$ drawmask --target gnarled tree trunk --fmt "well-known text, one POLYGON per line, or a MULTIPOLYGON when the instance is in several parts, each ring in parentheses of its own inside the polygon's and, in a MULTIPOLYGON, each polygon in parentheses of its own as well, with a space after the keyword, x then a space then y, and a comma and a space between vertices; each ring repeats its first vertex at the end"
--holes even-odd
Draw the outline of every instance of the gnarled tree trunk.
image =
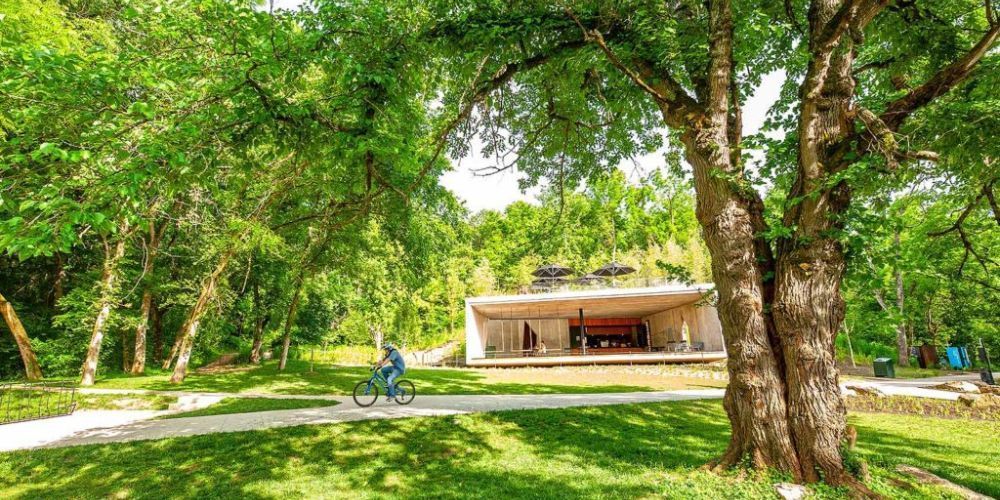
POLYGON ((0 313, 12 334, 18 347, 24 368, 27 380, 37 380, 41 379, 43 375, 36 357, 33 351, 28 335, 13 306, 1 293, 0 296, 0 313))
POLYGON ((91 337, 83 365, 80 385, 94 385, 102 342, 106 331, 106 325, 112 309, 117 275, 117 266, 125 251, 125 237, 121 236, 115 245, 113 251, 105 242, 105 261, 103 267, 99 294, 98 313, 95 319, 91 337))

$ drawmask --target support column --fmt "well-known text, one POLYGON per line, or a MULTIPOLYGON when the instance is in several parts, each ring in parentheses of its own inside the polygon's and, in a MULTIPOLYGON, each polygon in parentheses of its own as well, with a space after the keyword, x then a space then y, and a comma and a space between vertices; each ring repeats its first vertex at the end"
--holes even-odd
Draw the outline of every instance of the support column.
POLYGON ((581 344, 582 354, 585 355, 587 354, 586 330, 584 318, 584 312, 583 308, 580 308, 579 311, 580 326, 581 340, 581 344))

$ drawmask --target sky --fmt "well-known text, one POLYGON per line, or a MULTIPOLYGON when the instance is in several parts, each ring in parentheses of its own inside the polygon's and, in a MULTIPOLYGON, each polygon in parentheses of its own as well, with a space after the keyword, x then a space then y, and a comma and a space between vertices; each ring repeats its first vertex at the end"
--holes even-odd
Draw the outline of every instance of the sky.
MULTIPOLYGON (((518 201, 534 202, 540 188, 536 187, 522 193, 517 182, 522 176, 513 169, 487 177, 474 175, 474 170, 496 165, 492 157, 483 157, 480 148, 473 146, 467 156, 455 162, 455 169, 444 174, 441 179, 441 184, 454 193, 472 213, 488 209, 501 210, 511 203, 518 201)), ((762 125, 769 109, 778 98, 785 75, 780 71, 765 76, 753 95, 743 105, 743 122, 744 136, 756 133, 762 125)), ((633 165, 638 165, 641 172, 648 173, 663 166, 664 160, 660 151, 636 158, 625 167, 627 175, 634 171, 633 165)), ((296 9, 306 0, 273 0, 273 9, 296 9)))
MULTIPOLYGON (((484 158, 478 148, 472 148, 467 156, 457 161, 455 170, 446 173, 441 179, 441 183, 463 201, 468 209, 474 212, 486 209, 501 210, 511 203, 519 200, 532 202, 540 190, 536 187, 525 193, 519 189, 518 181, 521 177, 517 172, 508 171, 488 177, 476 176, 473 171, 480 168, 495 165, 492 157, 484 158)), ((783 72, 775 72, 765 76, 761 84, 743 106, 743 128, 745 136, 757 132, 763 124, 768 110, 777 101, 785 76, 783 72)), ((660 152, 655 152, 634 159, 641 172, 647 173, 664 166, 664 160, 660 152)), ((632 162, 628 162, 626 174, 633 170, 632 162)))

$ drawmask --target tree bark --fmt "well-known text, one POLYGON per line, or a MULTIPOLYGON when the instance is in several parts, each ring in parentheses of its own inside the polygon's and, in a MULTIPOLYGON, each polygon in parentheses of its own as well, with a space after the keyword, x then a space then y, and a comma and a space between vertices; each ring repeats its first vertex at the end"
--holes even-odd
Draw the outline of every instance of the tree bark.
POLYGON ((12 304, 0 293, 0 312, 18 347, 24 368, 27 380, 39 380, 43 377, 41 369, 36 357, 33 351, 30 340, 12 304))
POLYGON ((158 233, 155 223, 151 218, 149 225, 149 232, 145 259, 143 265, 143 277, 147 282, 143 292, 139 321, 136 328, 134 346, 134 358, 129 371, 134 375, 144 374, 146 358, 146 338, 151 311, 153 293, 151 287, 148 283, 154 270, 155 260, 158 250, 161 233, 158 233))
POLYGON ((162 315, 164 311, 157 306, 155 298, 151 299, 151 306, 150 313, 151 317, 152 345, 152 360, 154 364, 162 363, 163 353, 162 315))
POLYGON ((98 313, 95 319, 91 338, 82 368, 81 385, 88 386, 94 384, 98 365, 102 341, 106 331, 107 322, 110 317, 117 276, 117 267, 118 263, 124 255, 125 249, 125 237, 121 236, 116 243, 113 250, 105 243, 105 261, 103 267, 99 294, 98 313))
POLYGON ((280 371, 285 369, 290 346, 291 332, 298 306, 304 281, 303 271, 300 271, 293 296, 290 303, 284 327, 284 333, 282 351, 278 369, 280 371))
POLYGON ((909 366, 909 349, 907 333, 907 325, 904 308, 905 302, 905 296, 903 272, 899 267, 900 244, 900 231, 898 228, 894 234, 894 243, 896 248, 897 260, 895 268, 895 274, 896 300, 899 317, 899 322, 897 326, 897 354, 899 366, 909 366))
POLYGON ((65 278, 65 270, 61 252, 56 252, 54 255, 54 273, 52 299, 52 305, 56 307, 64 294, 63 282, 65 278))
POLYGON ((255 278, 253 286, 254 309, 255 319, 252 347, 250 353, 249 362, 253 364, 260 364, 261 360, 261 352, 263 337, 263 333, 266 325, 269 320, 269 316, 262 309, 259 291, 259 284, 255 278))
POLYGON ((197 333, 200 322, 214 296, 218 283, 235 251, 231 249, 222 255, 213 272, 207 277, 203 281, 198 300, 192 308, 180 331, 176 345, 177 349, 177 361, 170 379, 171 384, 181 384, 186 376, 187 368, 193 348, 194 339, 197 333))
POLYGON ((828 178, 850 165, 845 154, 851 150, 847 138, 855 133, 852 103, 855 82, 851 74, 854 53, 849 36, 844 36, 862 1, 818 0, 811 3, 809 46, 812 58, 800 88, 798 170, 795 182, 787 198, 789 202, 783 222, 785 227, 793 228, 792 236, 779 240, 777 247, 776 290, 773 307, 775 323, 784 356, 788 403, 788 418, 804 480, 812 483, 822 478, 830 484, 847 486, 863 496, 875 495, 846 471, 840 449, 846 434, 846 411, 839 388, 839 376, 835 360, 835 338, 844 317, 845 308, 840 289, 845 267, 843 248, 834 234, 843 228, 842 214, 850 202, 850 190, 843 181, 830 186, 828 178))

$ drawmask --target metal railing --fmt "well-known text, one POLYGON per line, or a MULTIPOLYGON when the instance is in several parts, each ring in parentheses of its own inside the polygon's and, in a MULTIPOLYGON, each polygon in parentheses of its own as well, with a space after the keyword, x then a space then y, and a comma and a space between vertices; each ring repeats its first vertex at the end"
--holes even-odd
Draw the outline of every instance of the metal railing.
POLYGON ((66 381, 47 381, 31 383, 8 383, 0 384, 0 424, 13 423, 72 414, 77 405, 76 396, 76 388, 72 382, 66 381))

